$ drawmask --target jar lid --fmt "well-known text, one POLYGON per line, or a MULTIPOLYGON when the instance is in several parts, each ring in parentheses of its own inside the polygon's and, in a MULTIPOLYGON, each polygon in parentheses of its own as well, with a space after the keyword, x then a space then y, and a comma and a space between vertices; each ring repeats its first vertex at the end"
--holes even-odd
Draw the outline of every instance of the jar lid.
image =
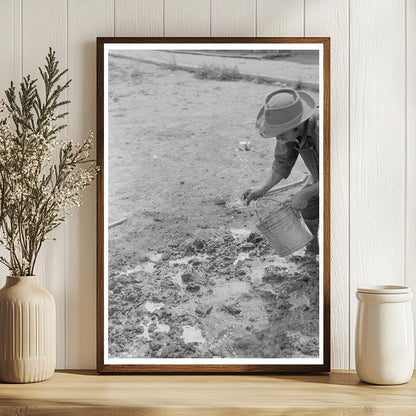
POLYGON ((411 289, 410 288, 405 286, 391 285, 372 285, 374 286, 362 287, 358 287, 357 290, 358 293, 385 294, 404 294, 411 293, 411 289))

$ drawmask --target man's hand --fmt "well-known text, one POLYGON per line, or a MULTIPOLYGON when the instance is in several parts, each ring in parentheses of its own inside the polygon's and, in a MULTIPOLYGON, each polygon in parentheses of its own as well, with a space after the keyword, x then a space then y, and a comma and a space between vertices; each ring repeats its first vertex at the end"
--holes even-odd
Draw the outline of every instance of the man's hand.
POLYGON ((305 187, 300 191, 293 196, 291 203, 292 208, 296 210, 302 210, 306 208, 308 204, 309 199, 310 199, 315 196, 319 196, 319 182, 316 182, 312 184, 305 187))
POLYGON ((241 196, 242 201, 248 206, 252 200, 255 200, 259 198, 264 195, 265 191, 264 192, 263 188, 253 188, 255 189, 250 188, 245 191, 244 192, 241 196))
POLYGON ((273 169, 271 169, 270 173, 266 179, 264 183, 256 188, 249 188, 241 194, 241 199, 246 206, 248 206, 252 200, 255 200, 261 197, 269 191, 273 187, 279 183, 282 179, 282 176, 273 169))
POLYGON ((307 207, 309 198, 308 197, 305 192, 300 191, 294 195, 291 202, 291 206, 294 210, 298 210, 299 211, 304 209, 307 207))

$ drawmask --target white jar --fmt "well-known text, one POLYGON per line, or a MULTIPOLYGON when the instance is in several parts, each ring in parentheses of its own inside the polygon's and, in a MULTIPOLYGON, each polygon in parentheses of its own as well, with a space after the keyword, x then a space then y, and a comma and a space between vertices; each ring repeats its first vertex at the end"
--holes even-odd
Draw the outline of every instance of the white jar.
POLYGON ((414 345, 413 322, 411 303, 413 296, 410 288, 402 286, 373 286, 366 288, 358 288, 356 295, 359 302, 356 329, 355 358, 356 370, 359 378, 365 382, 375 384, 400 384, 408 382, 412 376, 414 365, 414 345))

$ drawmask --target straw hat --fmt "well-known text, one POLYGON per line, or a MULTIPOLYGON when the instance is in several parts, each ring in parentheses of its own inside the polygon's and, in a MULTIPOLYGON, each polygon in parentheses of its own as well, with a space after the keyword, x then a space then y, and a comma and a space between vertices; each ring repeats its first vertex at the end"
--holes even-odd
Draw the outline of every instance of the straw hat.
POLYGON ((313 98, 307 93, 290 89, 280 89, 270 94, 266 99, 265 104, 260 111, 257 117, 256 126, 259 130, 259 134, 265 138, 269 138, 277 136, 295 127, 310 118, 316 108, 316 104, 313 98))

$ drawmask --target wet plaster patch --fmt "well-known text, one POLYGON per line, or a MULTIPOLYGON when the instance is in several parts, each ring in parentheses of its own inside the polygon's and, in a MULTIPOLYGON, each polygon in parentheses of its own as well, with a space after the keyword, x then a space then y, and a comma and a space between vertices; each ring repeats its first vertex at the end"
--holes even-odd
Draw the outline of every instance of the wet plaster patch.
POLYGON ((157 310, 162 308, 165 305, 162 303, 156 303, 148 301, 146 301, 144 305, 145 309, 151 313, 157 310))
MULTIPOLYGON (((122 356, 136 357, 138 353, 145 356, 176 357, 256 357, 260 353, 267 357, 284 357, 291 351, 295 358, 317 351, 316 339, 309 334, 310 328, 305 326, 300 330, 295 329, 305 324, 301 318, 303 311, 308 310, 308 318, 316 315, 317 301, 311 302, 310 292, 304 292, 303 286, 308 287, 310 278, 302 275, 303 260, 300 255, 283 259, 271 254, 259 256, 252 252, 236 252, 226 257, 203 253, 187 256, 183 262, 163 257, 157 257, 158 263, 151 276, 141 271, 131 283, 140 282, 139 299, 143 299, 143 309, 148 315, 142 315, 141 334, 123 348, 122 356), (198 279, 199 290, 194 293, 187 291, 188 279, 198 279), (223 267, 225 257, 230 267, 223 267), (300 341, 301 347, 297 347, 296 340, 300 341), (182 276, 188 276, 185 284, 182 276)), ((309 259, 310 264, 316 264, 316 259, 309 259)), ((131 286, 129 294, 136 290, 131 286)), ((129 320, 123 320, 125 326, 129 320)))
POLYGON ((195 326, 184 326, 183 328, 182 339, 184 340, 185 344, 192 343, 205 343, 206 341, 204 337, 202 335, 201 329, 195 326))

